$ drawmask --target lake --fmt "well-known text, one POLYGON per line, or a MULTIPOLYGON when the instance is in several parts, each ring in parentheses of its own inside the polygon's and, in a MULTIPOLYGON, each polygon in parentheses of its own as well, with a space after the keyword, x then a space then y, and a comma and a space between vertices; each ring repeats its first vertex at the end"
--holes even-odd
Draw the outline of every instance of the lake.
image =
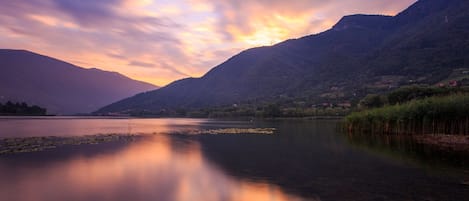
POLYGON ((75 136, 101 134, 149 134, 147 138, 130 141, 118 141, 99 144, 69 145, 40 152, 0 155, 0 200, 11 201, 79 201, 83 200, 110 201, 148 200, 175 201, 236 201, 369 200, 469 200, 469 164, 466 156, 420 146, 401 139, 349 135, 341 132, 340 121, 328 120, 255 120, 251 121, 195 119, 133 119, 121 118, 111 119, 68 117, 11 118, 0 118, 0 138, 42 136, 75 136), (277 128, 272 135, 255 134, 183 135, 187 131, 201 129, 217 129, 221 128, 277 128))

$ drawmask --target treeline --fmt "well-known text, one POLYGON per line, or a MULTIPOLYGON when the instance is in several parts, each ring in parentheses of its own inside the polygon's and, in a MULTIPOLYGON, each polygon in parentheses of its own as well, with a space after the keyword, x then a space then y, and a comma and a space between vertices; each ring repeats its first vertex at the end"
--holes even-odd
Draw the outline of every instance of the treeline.
POLYGON ((423 86, 405 86, 386 94, 369 94, 359 102, 359 109, 368 109, 373 108, 382 107, 386 105, 391 105, 402 104, 414 100, 423 99, 428 97, 439 96, 445 96, 453 94, 462 93, 469 93, 469 87, 445 87, 423 86))
POLYGON ((181 108, 172 110, 162 110, 158 112, 148 111, 132 111, 128 113, 132 116, 136 116, 140 117, 144 116, 148 117, 152 116, 161 117, 180 117, 203 118, 221 118, 244 117, 269 118, 298 118, 320 116, 344 116, 350 113, 351 109, 350 107, 345 107, 332 104, 331 105, 323 106, 288 106, 275 103, 268 103, 266 104, 260 104, 256 105, 250 104, 244 104, 206 108, 192 109, 185 109, 181 108))
POLYGON ((188 112, 186 116, 191 117, 203 117, 216 118, 239 117, 245 117, 268 118, 297 118, 317 116, 343 116, 349 113, 350 109, 336 106, 318 107, 287 107, 282 105, 276 104, 266 104, 268 105, 254 106, 245 105, 225 107, 216 108, 204 109, 193 111, 188 112))
POLYGON ((0 115, 46 115, 47 111, 46 109, 35 105, 30 106, 23 102, 19 103, 20 102, 13 103, 9 101, 4 104, 0 103, 0 115))
POLYGON ((469 93, 455 93, 445 96, 435 96, 424 98, 417 98, 402 104, 388 105, 380 108, 370 109, 348 115, 345 120, 346 129, 350 132, 354 132, 378 134, 446 134, 469 135, 469 93))

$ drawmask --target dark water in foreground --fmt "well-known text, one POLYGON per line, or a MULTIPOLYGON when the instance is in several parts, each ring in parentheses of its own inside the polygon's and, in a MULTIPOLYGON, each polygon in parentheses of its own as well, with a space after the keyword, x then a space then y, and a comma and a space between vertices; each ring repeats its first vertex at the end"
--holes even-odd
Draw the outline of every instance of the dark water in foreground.
POLYGON ((469 178, 469 168, 465 156, 444 154, 404 142, 395 142, 388 139, 372 139, 345 135, 336 130, 338 121, 258 121, 252 122, 185 119, 78 119, 74 118, 62 119, 52 118, 48 119, 0 119, 0 137, 24 136, 71 135, 83 135, 109 133, 168 133, 193 129, 273 127, 278 129, 274 135, 235 134, 231 135, 183 135, 157 134, 150 138, 129 142, 113 142, 96 145, 67 146, 42 152, 5 155, 0 155, 0 200, 11 201, 48 201, 77 200, 116 201, 143 200, 179 201, 229 201, 368 200, 469 200, 469 186, 464 184, 469 178))

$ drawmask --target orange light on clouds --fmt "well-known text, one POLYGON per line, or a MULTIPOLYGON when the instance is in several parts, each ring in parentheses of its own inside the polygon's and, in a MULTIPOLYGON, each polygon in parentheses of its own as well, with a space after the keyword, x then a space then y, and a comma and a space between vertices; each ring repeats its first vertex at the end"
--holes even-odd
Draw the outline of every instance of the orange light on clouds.
POLYGON ((33 15, 29 15, 31 19, 35 20, 46 25, 50 26, 54 26, 58 25, 58 20, 55 18, 49 16, 43 15, 37 15, 31 14, 33 15))
POLYGON ((321 32, 331 27, 343 15, 359 13, 382 14, 394 15, 416 1, 412 0, 386 1, 364 0, 326 1, 297 0, 292 2, 275 0, 242 2, 231 0, 176 0, 172 1, 160 0, 125 0, 120 3, 110 2, 83 3, 79 1, 61 3, 45 1, 33 4, 28 1, 10 1, 0 7, 0 44, 1 48, 25 49, 73 63, 86 68, 93 67, 111 71, 116 71, 132 78, 163 86, 175 80, 187 77, 199 77, 213 67, 242 50, 252 47, 270 45, 289 39, 321 32), (87 9, 90 5, 94 9, 87 9))

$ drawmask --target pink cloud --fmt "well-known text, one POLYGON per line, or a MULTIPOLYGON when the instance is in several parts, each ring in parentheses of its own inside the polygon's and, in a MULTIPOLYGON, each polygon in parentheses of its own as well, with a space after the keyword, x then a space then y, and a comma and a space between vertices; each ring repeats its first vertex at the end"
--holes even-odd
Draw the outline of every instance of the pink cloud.
POLYGON ((240 50, 256 46, 267 45, 291 38, 295 38, 323 31, 329 28, 343 15, 358 13, 385 14, 395 14, 416 0, 330 0, 326 1, 312 0, 258 0, 248 1, 226 0, 175 0, 171 1, 149 0, 132 1, 126 0, 85 0, 81 1, 71 0, 30 0, 28 1, 3 1, 0 10, 0 44, 1 48, 27 49, 78 64, 89 64, 93 67, 120 72, 133 78, 151 82, 158 85, 164 85, 174 80, 189 76, 198 77, 240 50))

